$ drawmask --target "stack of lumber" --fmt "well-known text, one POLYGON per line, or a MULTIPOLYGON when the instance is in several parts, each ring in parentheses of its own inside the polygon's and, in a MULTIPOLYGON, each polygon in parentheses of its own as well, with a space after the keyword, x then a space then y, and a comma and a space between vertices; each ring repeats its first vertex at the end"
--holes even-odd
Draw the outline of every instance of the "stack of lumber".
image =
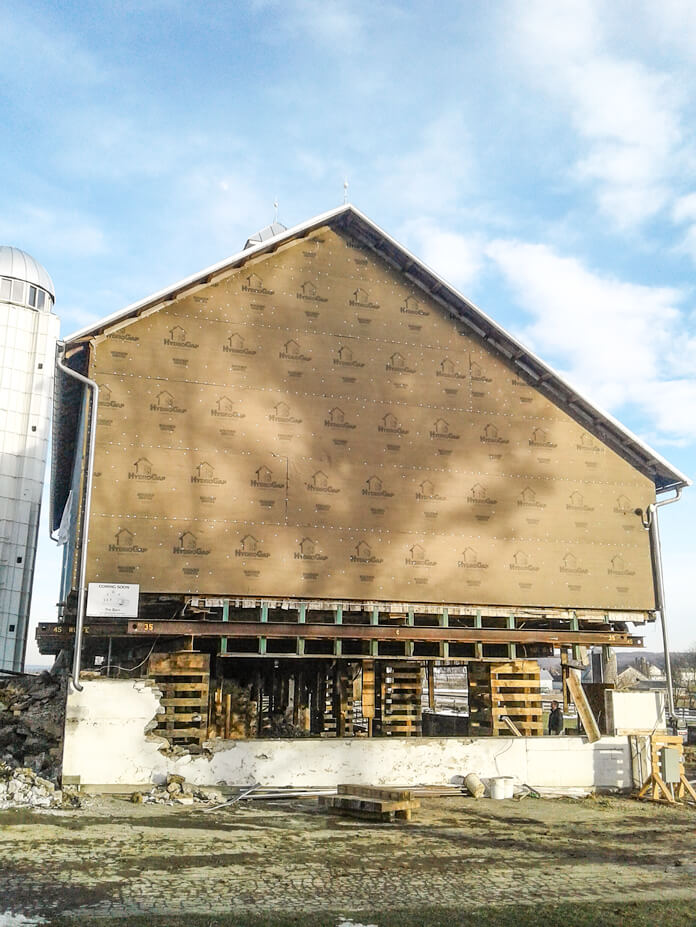
POLYGON ((320 806, 333 813, 383 822, 392 822, 396 820, 410 821, 413 810, 420 807, 420 802, 413 797, 413 792, 407 789, 385 788, 361 785, 346 784, 337 786, 337 794, 320 796, 318 800, 320 806))

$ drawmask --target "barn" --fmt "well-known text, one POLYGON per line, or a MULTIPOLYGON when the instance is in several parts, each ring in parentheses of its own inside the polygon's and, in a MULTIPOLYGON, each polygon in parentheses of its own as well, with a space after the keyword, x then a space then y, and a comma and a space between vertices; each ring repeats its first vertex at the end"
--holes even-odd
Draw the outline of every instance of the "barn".
POLYGON ((50 529, 65 542, 59 622, 40 624, 37 635, 42 653, 72 653, 76 685, 82 674, 147 676, 164 692, 159 730, 173 745, 277 735, 336 737, 420 736, 423 704, 433 697, 435 667, 468 666, 469 733, 500 734, 508 718, 523 735, 542 734, 538 658, 560 653, 567 668, 584 663, 589 649, 640 645, 640 630, 657 616, 659 553, 647 524, 658 494, 681 491, 689 480, 615 420, 595 407, 554 371, 353 206, 345 205, 288 230, 277 224, 252 237, 239 253, 74 334, 61 347, 56 375, 50 529))

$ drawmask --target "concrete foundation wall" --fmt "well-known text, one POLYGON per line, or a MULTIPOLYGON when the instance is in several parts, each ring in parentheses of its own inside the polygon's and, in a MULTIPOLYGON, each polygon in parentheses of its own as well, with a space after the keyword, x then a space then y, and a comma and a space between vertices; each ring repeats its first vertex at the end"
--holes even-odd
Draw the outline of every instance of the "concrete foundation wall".
POLYGON ((629 744, 626 737, 604 738, 593 745, 578 737, 416 738, 301 739, 210 742, 211 753, 198 756, 169 757, 158 749, 166 743, 146 732, 159 708, 157 691, 142 681, 118 680, 88 680, 81 693, 73 691, 68 696, 63 764, 63 777, 86 786, 136 787, 163 781, 168 773, 178 773, 195 785, 240 785, 256 783, 278 786, 334 786, 343 781, 379 785, 445 784, 473 771, 483 779, 505 775, 532 786, 556 789, 629 788, 632 784, 629 744))

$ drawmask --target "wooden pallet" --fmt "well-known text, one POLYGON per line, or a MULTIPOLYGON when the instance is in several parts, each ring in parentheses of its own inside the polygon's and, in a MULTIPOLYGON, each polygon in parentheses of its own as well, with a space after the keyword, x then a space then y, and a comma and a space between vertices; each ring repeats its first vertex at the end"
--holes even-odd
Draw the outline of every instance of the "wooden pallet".
POLYGON ((537 736, 543 734, 543 712, 540 688, 540 672, 538 662, 529 660, 521 660, 502 663, 468 663, 469 681, 470 731, 472 736, 494 736, 511 733, 506 717, 523 736, 537 736))
POLYGON ((403 663, 396 666, 380 666, 379 687, 375 687, 376 698, 375 715, 379 720, 378 729, 381 734, 388 736, 420 736, 422 728, 422 708, 421 703, 423 684, 423 672, 420 663, 403 663))
POLYGON ((410 790, 385 788, 360 785, 344 785, 338 785, 337 795, 322 796, 318 798, 319 805, 330 812, 382 822, 392 822, 396 820, 410 821, 413 810, 420 808, 420 803, 410 790))
POLYGON ((162 693, 161 704, 165 711, 158 719, 156 733, 166 738, 172 746, 203 743, 207 736, 208 726, 209 672, 210 658, 208 654, 185 652, 153 654, 149 657, 148 674, 162 693))

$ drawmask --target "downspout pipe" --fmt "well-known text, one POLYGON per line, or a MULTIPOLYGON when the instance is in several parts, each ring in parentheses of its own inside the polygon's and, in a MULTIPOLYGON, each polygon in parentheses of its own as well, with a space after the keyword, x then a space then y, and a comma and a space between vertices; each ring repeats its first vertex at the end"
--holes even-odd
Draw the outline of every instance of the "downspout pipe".
POLYGON ((674 702, 672 673, 666 616, 666 604, 662 564, 661 545, 658 518, 658 508, 677 502, 681 498, 682 487, 675 487, 675 496, 670 498, 650 504, 644 514, 641 509, 637 510, 644 528, 649 531, 656 607, 660 614, 663 642, 667 694, 668 712, 670 725, 676 730, 677 720, 674 702))
MULTIPOLYGON (((55 523, 55 503, 54 498, 53 487, 52 485, 49 494, 49 520, 48 524, 49 536, 54 543, 58 544, 59 540, 53 527, 55 523)), ((55 433, 56 421, 58 417, 58 390, 57 383, 54 377, 52 420, 52 425, 53 431, 51 443, 52 445, 51 454, 55 453, 55 444, 56 446, 55 433)), ((55 362, 57 368, 62 350, 64 353, 64 342, 57 340, 55 347, 55 362)), ((51 481, 54 480, 51 473, 51 481)))
POLYGON ((86 577, 88 546, 88 536, 93 477, 99 388, 96 382, 70 368, 64 363, 65 351, 65 342, 59 342, 57 346, 56 365, 66 375, 82 383, 91 393, 90 422, 88 438, 84 501, 80 529, 81 544, 78 595, 73 662, 71 678, 72 685, 80 693, 84 689, 79 680, 84 622, 86 607, 86 577))

